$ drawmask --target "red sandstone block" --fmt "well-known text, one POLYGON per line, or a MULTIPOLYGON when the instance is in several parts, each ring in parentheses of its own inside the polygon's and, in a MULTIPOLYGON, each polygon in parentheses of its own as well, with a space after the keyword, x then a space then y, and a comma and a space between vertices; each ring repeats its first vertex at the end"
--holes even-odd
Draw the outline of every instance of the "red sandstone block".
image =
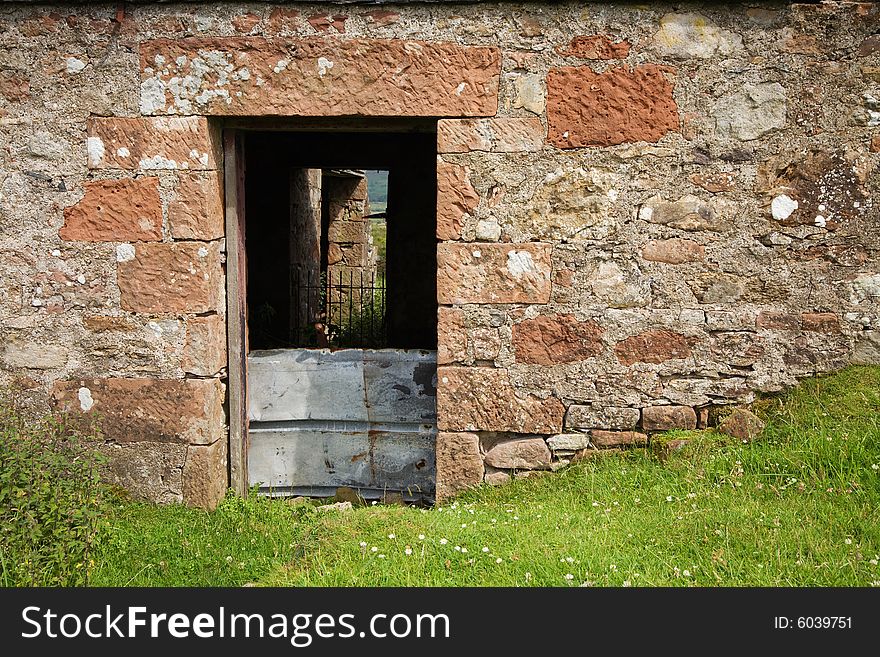
POLYGON ((211 510, 215 509, 224 496, 228 487, 227 458, 227 440, 223 436, 210 445, 191 445, 187 447, 187 456, 182 473, 183 500, 189 506, 211 510))
POLYGON ((25 100, 30 96, 30 82, 28 78, 20 73, 12 71, 0 71, 0 96, 12 102, 17 102, 25 100))
POLYGON ((141 112, 147 114, 350 116, 491 116, 496 113, 501 57, 500 50, 493 47, 461 46, 455 43, 380 39, 309 38, 292 40, 251 37, 217 37, 146 41, 141 44, 141 112), (188 89, 171 81, 190 77, 201 82, 188 89), (222 72, 227 81, 220 90, 215 82, 222 72), (205 52, 213 53, 210 62, 200 55, 205 52), (197 60, 208 72, 194 68, 197 60))
POLYGON ((219 172, 178 173, 179 181, 174 200, 169 203, 168 216, 173 239, 190 240, 215 240, 225 235, 223 193, 219 172))
POLYGON ((676 265, 691 262, 698 262, 705 259, 705 249, 701 244, 687 239, 674 238, 665 240, 650 240, 642 247, 641 254, 645 260, 676 265))
POLYGON ((669 405, 648 407, 642 410, 642 428, 646 431, 664 431, 677 429, 686 430, 692 430, 696 428, 697 422, 696 414, 693 408, 688 406, 673 406, 669 405))
POLYGON ((758 314, 756 321, 757 328, 777 330, 796 331, 800 329, 800 319, 797 315, 780 312, 767 312, 763 311, 758 314))
POLYGON ((464 361, 468 358, 467 340, 468 342, 467 328, 463 311, 459 309, 440 306, 438 310, 438 325, 437 329, 438 337, 437 360, 440 365, 464 361))
POLYGON ((471 185, 468 179, 468 169, 464 166, 438 161, 437 170, 437 239, 442 240, 456 240, 460 238, 462 221, 463 216, 473 211, 479 203, 480 197, 471 185))
POLYGON ((162 207, 157 177, 147 178, 93 181, 83 183, 85 194, 78 203, 64 210, 64 224, 58 233, 63 240, 96 242, 153 241, 162 239, 162 207))
POLYGON ((576 57, 581 59, 600 60, 622 59, 628 56, 630 49, 630 43, 625 40, 616 41, 608 35, 604 34, 596 35, 580 35, 573 38, 566 49, 561 47, 556 50, 564 56, 576 57))
POLYGON ((595 430, 590 430, 590 442, 594 447, 603 448, 610 448, 626 446, 646 446, 648 442, 648 438, 646 434, 640 432, 630 431, 617 431, 595 430))
POLYGON ((802 330, 807 331, 825 333, 840 333, 841 331, 839 319, 835 313, 802 313, 801 320, 802 330))
POLYGON ((513 326, 513 345, 517 362, 544 365, 581 361, 598 355, 603 348, 601 327, 593 320, 580 322, 571 314, 540 315, 533 319, 528 319, 513 326))
POLYGON ((614 348, 615 354, 621 363, 628 366, 638 362, 645 363, 659 364, 669 360, 687 358, 691 356, 691 350, 690 343, 687 337, 678 333, 666 330, 649 330, 617 343, 614 348))
POLYGON ((88 132, 87 147, 89 168, 95 169, 164 170, 170 169, 209 170, 217 169, 222 161, 219 140, 210 128, 206 117, 166 117, 144 118, 93 117, 88 120, 88 132))
POLYGON ((449 366, 438 368, 437 404, 438 428, 447 431, 495 431, 521 433, 553 434, 561 432, 565 408, 560 400, 554 397, 543 399, 535 395, 518 393, 509 378, 506 370, 487 367, 460 367, 449 366))
POLYGON ((219 315, 207 315, 188 318, 186 324, 186 341, 184 347, 182 367, 185 372, 201 376, 213 376, 227 365, 227 344, 226 325, 223 317, 219 315))
POLYGON ((139 243, 135 245, 123 244, 117 248, 118 271, 117 280, 120 291, 120 303, 124 310, 147 313, 195 313, 214 312, 222 308, 224 279, 218 243, 184 243, 139 243))
POLYGON ((453 433, 440 431, 437 436, 436 447, 436 465, 437 469, 436 494, 438 500, 446 499, 465 489, 478 485, 482 482, 484 471, 483 458, 480 451, 479 436, 473 433, 453 433))
POLYGON ((143 379, 106 378, 59 381, 54 382, 52 393, 55 407, 85 423, 97 419, 104 439, 121 443, 144 441, 182 443, 197 445, 211 444, 219 440, 225 440, 224 388, 218 379, 143 379))
POLYGON ((631 70, 623 67, 609 69, 603 73, 596 73, 589 66, 552 68, 547 75, 547 115, 549 127, 548 142, 560 148, 573 148, 589 146, 607 146, 636 141, 657 142, 666 132, 679 130, 678 110, 672 94, 673 86, 663 75, 670 69, 646 63, 631 70))
POLYGON ((534 242, 519 244, 478 243, 446 243, 438 245, 438 300, 440 304, 449 305, 472 303, 548 303, 551 291, 551 245, 534 242))
POLYGON ((544 144, 545 130, 539 118, 535 117, 518 118, 451 119, 438 121, 438 153, 464 153, 474 151, 480 151, 506 153, 519 152, 533 152, 541 150, 544 144))

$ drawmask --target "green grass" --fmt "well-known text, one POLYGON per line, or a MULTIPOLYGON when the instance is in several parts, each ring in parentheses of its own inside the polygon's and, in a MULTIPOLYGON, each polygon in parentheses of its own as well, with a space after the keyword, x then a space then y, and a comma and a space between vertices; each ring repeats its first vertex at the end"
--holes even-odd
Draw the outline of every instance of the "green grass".
POLYGON ((661 463, 650 452, 638 450, 578 464, 554 475, 517 481, 500 488, 481 487, 435 509, 377 506, 329 515, 279 501, 228 499, 213 515, 171 506, 121 505, 107 522, 93 583, 113 585, 234 585, 252 581, 270 585, 435 586, 573 586, 585 583, 598 586, 880 586, 880 368, 861 367, 808 381, 784 397, 762 400, 756 407, 769 423, 762 441, 749 445, 726 441, 713 432, 692 432, 690 446, 661 463))
POLYGON ((161 507, 143 503, 118 503, 105 522, 92 584, 98 586, 238 586, 263 576, 279 564, 302 556, 303 546, 318 524, 307 517, 314 512, 313 507, 254 497, 245 499, 229 495, 213 513, 177 505, 161 507))

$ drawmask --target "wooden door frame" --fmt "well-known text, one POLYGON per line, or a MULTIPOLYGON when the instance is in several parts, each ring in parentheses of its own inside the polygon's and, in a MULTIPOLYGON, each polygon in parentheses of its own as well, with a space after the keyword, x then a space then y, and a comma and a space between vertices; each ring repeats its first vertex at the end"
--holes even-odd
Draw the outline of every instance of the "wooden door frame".
POLYGON ((247 450, 248 444, 247 359, 248 347, 247 322, 247 268, 245 242, 244 186, 245 174, 244 142, 242 131, 224 127, 223 133, 226 251, 227 337, 228 370, 227 391, 228 398, 229 462, 230 487, 239 495, 246 495, 249 487, 247 450))
POLYGON ((358 118, 336 117, 297 117, 277 118, 255 117, 228 117, 221 120, 224 172, 226 259, 227 370, 229 486, 239 495, 247 495, 250 488, 248 465, 249 426, 247 378, 248 335, 247 316, 247 265, 245 231, 245 178, 246 174, 245 135, 252 130, 288 132, 338 131, 367 132, 400 131, 403 125, 410 132, 436 132, 437 119, 426 117, 376 117, 358 118))

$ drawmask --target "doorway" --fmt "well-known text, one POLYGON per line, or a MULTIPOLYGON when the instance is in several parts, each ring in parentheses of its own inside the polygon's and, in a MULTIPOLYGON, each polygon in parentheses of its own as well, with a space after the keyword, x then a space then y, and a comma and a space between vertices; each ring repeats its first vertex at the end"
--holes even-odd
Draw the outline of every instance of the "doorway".
POLYGON ((246 468, 248 486, 270 495, 334 496, 340 487, 351 488, 368 500, 396 494, 409 501, 431 499, 434 493, 436 422, 436 122, 383 122, 381 127, 335 121, 304 126, 229 128, 225 139, 228 164, 235 165, 235 198, 226 200, 235 207, 238 249, 228 266, 241 274, 229 277, 230 306, 238 307, 241 322, 230 322, 230 349, 234 348, 233 332, 238 332, 242 355, 238 390, 230 372, 230 418, 239 417, 244 426, 237 432, 230 426, 231 441, 240 435, 240 464, 246 468), (234 412, 233 397, 240 396, 240 416, 234 412))

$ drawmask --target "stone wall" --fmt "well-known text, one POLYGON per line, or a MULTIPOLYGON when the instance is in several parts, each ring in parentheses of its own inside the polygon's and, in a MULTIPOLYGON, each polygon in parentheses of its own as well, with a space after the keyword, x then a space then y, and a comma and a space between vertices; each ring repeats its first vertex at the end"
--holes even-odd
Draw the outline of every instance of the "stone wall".
POLYGON ((781 390, 803 376, 880 358, 880 282, 876 166, 880 149, 880 13, 873 3, 723 5, 480 3, 383 5, 293 3, 1 5, 0 24, 0 383, 22 386, 30 398, 81 413, 101 413, 117 480, 147 498, 212 506, 226 486, 224 252, 218 127, 222 116, 438 116, 438 496, 523 471, 551 469, 582 448, 646 444, 652 431, 704 425, 710 407, 750 402, 756 393, 781 390))
POLYGON ((367 218, 369 206, 366 177, 351 175, 335 175, 331 172, 325 172, 323 179, 324 192, 327 196, 328 212, 328 236, 327 271, 329 281, 334 282, 341 280, 347 285, 350 279, 355 287, 362 282, 369 286, 376 272, 375 254, 372 253, 370 222, 367 218))

